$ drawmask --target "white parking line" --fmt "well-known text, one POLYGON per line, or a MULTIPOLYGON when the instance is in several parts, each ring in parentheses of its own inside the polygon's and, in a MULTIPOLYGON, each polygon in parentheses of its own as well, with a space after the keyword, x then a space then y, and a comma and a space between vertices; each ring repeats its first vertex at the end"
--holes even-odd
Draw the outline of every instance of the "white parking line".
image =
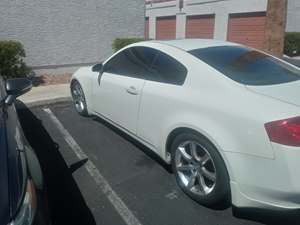
MULTIPOLYGON (((127 225, 142 225, 138 219, 134 215, 121 199, 111 187, 105 178, 101 174, 94 164, 89 160, 85 163, 85 167, 88 172, 93 178, 96 183, 100 189, 107 197, 111 203, 127 225)), ((56 126, 63 136, 65 140, 80 160, 89 158, 83 151, 68 131, 67 131, 49 108, 42 109, 47 113, 56 126)))

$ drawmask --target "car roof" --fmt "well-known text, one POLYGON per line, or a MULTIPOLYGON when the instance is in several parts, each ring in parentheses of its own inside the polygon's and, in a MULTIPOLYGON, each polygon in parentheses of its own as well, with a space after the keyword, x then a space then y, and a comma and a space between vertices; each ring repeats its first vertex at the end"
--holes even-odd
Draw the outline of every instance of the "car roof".
POLYGON ((217 40, 207 39, 177 39, 175 40, 154 40, 143 42, 144 44, 149 43, 157 43, 169 45, 174 47, 179 48, 185 51, 188 51, 196 49, 212 47, 221 46, 235 46, 240 45, 235 43, 217 40))

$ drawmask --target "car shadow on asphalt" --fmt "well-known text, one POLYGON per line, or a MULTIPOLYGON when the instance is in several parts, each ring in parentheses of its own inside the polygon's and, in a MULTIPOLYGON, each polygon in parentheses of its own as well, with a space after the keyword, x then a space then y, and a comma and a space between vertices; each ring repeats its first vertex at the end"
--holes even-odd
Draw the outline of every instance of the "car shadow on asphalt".
POLYGON ((238 218, 243 219, 255 221, 266 225, 296 225, 300 224, 300 211, 298 210, 287 210, 277 211, 265 209, 261 209, 249 208, 238 209, 234 207, 233 208, 233 215, 238 218))
POLYGON ((18 102, 17 104, 19 119, 25 135, 29 143, 36 153, 42 167, 50 211, 50 215, 52 220, 52 224, 55 225, 66 224, 95 225, 96 223, 93 216, 84 199, 72 175, 74 171, 83 165, 87 161, 83 160, 68 167, 59 151, 59 145, 53 141, 51 137, 39 119, 22 103, 18 102))
MULTIPOLYGON (((173 173, 171 166, 168 164, 159 156, 154 152, 150 149, 133 138, 129 135, 124 132, 123 131, 104 120, 98 117, 94 116, 93 119, 93 120, 98 122, 102 124, 126 140, 132 144, 140 150, 146 155, 154 161, 158 163, 158 165, 162 166, 167 172, 172 173, 173 173)), ((147 163, 148 160, 144 160, 143 162, 138 162, 142 164, 147 163)))

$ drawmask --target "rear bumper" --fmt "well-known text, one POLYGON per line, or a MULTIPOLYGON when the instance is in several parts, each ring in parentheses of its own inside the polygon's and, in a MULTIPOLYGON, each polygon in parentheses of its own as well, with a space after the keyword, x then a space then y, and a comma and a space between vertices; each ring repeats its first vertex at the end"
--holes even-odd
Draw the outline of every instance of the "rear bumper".
POLYGON ((231 181, 232 202, 234 206, 241 208, 261 208, 275 210, 296 210, 300 209, 300 148, 284 146, 272 143, 275 155, 275 159, 270 159, 234 153, 225 153, 227 159, 230 164, 233 175, 231 181))

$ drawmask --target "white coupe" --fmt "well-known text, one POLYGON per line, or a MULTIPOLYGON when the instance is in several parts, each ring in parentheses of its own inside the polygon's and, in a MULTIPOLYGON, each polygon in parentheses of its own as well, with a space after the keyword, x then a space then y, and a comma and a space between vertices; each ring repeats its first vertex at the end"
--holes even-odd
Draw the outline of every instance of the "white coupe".
POLYGON ((211 40, 189 39, 183 40, 141 42, 127 46, 114 54, 102 63, 94 66, 81 68, 73 74, 71 85, 71 91, 76 109, 82 115, 95 115, 101 117, 147 146, 168 163, 172 165, 177 182, 185 193, 203 205, 211 206, 228 199, 237 207, 253 207, 275 209, 300 209, 300 70, 296 67, 263 52, 233 43, 211 40))

